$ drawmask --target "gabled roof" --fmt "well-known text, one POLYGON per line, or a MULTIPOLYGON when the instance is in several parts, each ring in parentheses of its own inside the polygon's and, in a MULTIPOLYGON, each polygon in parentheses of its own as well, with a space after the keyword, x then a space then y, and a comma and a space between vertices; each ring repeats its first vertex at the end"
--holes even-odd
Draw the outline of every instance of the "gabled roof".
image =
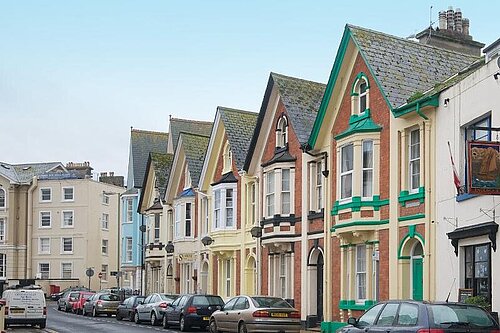
POLYGON ((324 84, 283 75, 271 72, 270 75, 257 121, 248 152, 245 160, 244 169, 248 170, 254 152, 271 95, 274 86, 276 88, 289 117, 290 125, 296 134, 300 144, 303 145, 307 143, 313 125, 326 87, 324 84))
POLYGON ((0 162, 0 174, 14 183, 30 183, 33 177, 46 173, 57 167, 61 167, 64 171, 65 169, 62 163, 58 162, 34 163, 14 164, 9 164, 4 162, 0 162))
POLYGON ((431 89, 437 84, 476 61, 477 57, 447 50, 364 28, 347 24, 342 38, 322 101, 308 143, 308 147, 314 147, 318 135, 340 71, 348 45, 351 41, 359 51, 391 111, 403 105, 416 94, 421 94, 431 89))
POLYGON ((166 153, 167 151, 168 133, 131 129, 131 150, 133 166, 134 187, 139 188, 143 185, 149 154, 152 152, 157 153, 166 153))
POLYGON ((185 119, 174 118, 170 118, 170 131, 172 146, 172 152, 176 152, 177 145, 179 138, 181 132, 201 135, 204 136, 209 136, 211 132, 213 123, 211 122, 193 120, 185 119))
POLYGON ((184 151, 190 174, 192 183, 192 187, 196 188, 198 185, 203 165, 204 160, 208 147, 209 141, 209 137, 205 136, 187 133, 183 133, 179 134, 182 141, 182 147, 184 151))
POLYGON ((217 107, 226 132, 232 152, 233 158, 239 171, 243 168, 246 156, 255 127, 257 121, 258 113, 222 107, 217 107))
POLYGON ((396 108, 406 103, 408 98, 417 92, 422 93, 432 88, 435 84, 440 82, 469 65, 478 59, 477 57, 419 43, 414 41, 351 25, 347 25, 354 41, 378 82, 392 109, 396 108))

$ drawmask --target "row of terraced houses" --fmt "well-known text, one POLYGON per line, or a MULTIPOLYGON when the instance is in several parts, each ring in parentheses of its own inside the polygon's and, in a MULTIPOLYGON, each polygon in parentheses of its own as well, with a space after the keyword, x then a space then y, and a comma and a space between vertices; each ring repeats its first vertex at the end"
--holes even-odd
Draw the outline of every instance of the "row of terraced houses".
MULTIPOLYGON (((120 284, 146 294, 153 292, 218 294, 225 298, 240 294, 262 294, 283 297, 299 309, 305 328, 323 324, 325 330, 333 330, 350 316, 356 316, 379 300, 409 298, 419 300, 457 300, 463 291, 485 297, 494 312, 500 310, 500 257, 496 252, 498 217, 495 212, 500 194, 500 146, 494 144, 500 130, 500 39, 487 47, 473 40, 469 33, 469 22, 460 16, 460 24, 452 25, 440 19, 439 27, 424 30, 411 40, 351 25, 346 25, 327 85, 275 73, 270 74, 259 112, 250 112, 228 107, 217 107, 213 123, 170 117, 168 131, 161 133, 131 128, 127 183, 119 205, 118 251, 120 284), (484 164, 488 178, 477 172, 484 164)), ((11 222, 1 214, 6 192, 0 186, 0 223, 11 222)))

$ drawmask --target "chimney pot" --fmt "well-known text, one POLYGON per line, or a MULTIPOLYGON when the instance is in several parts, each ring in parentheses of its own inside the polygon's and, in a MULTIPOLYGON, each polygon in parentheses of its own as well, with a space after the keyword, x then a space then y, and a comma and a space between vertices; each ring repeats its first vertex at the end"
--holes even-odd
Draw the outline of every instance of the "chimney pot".
POLYGON ((109 176, 112 177, 114 176, 114 172, 109 172, 109 176))
POLYGON ((462 22, 462 13, 460 8, 457 8, 455 12, 454 20, 455 26, 455 30, 460 33, 462 33, 463 29, 462 22))
POLYGON ((439 14, 439 29, 442 30, 446 30, 447 28, 446 11, 440 11, 439 14))
POLYGON ((100 175, 102 177, 107 177, 107 172, 101 172, 100 175))
POLYGON ((450 30, 455 30, 454 21, 454 13, 452 5, 451 7, 450 5, 447 11, 447 29, 450 30))
POLYGON ((469 19, 465 18, 463 18, 462 21, 462 27, 463 33, 464 35, 469 36, 470 32, 469 33, 470 27, 470 23, 469 19))

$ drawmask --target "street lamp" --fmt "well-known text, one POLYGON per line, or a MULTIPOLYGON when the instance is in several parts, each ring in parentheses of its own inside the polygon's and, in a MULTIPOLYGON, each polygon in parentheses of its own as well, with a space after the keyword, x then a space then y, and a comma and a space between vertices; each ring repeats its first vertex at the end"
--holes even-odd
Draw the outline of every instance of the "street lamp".
POLYGON ((165 245, 165 249, 167 253, 173 253, 174 251, 174 243, 173 245, 172 241, 167 241, 169 242, 165 245))
POLYGON ((208 236, 203 237, 201 240, 201 241, 204 246, 208 246, 212 244, 214 241, 211 237, 207 235, 208 236))

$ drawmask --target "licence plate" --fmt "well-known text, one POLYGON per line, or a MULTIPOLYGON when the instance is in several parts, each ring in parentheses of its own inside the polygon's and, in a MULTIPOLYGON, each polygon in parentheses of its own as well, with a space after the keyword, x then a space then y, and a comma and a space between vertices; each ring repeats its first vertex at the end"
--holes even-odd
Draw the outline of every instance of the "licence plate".
POLYGON ((287 318, 288 316, 288 314, 286 313, 271 313, 271 315, 270 313, 271 317, 282 318, 287 318))
POLYGON ((209 317, 203 317, 204 322, 205 321, 209 321, 209 317))
POLYGON ((13 313, 24 313, 25 310, 23 309, 11 309, 10 312, 13 313))

